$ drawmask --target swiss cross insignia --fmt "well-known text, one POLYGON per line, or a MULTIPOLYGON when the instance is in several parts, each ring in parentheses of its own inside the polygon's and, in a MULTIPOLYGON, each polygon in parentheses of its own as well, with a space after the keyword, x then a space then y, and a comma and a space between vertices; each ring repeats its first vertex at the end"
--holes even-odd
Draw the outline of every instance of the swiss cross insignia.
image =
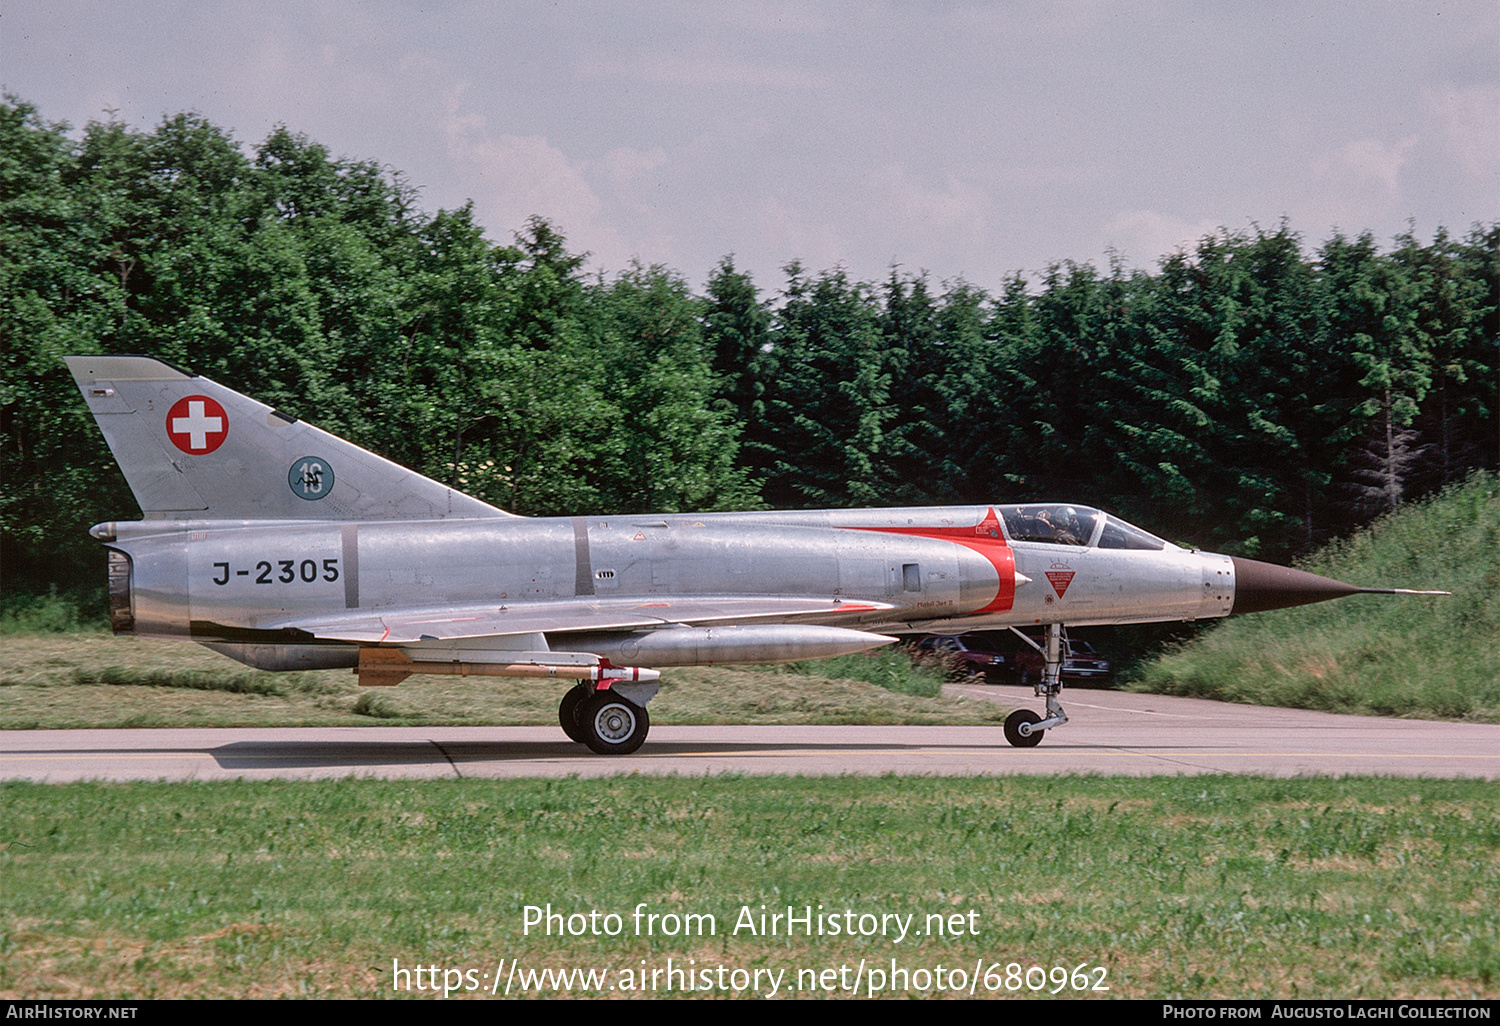
POLYGON ((166 428, 169 439, 180 450, 191 455, 205 455, 218 449, 228 437, 229 420, 223 407, 214 399, 201 395, 190 395, 177 400, 169 410, 166 420, 166 428))

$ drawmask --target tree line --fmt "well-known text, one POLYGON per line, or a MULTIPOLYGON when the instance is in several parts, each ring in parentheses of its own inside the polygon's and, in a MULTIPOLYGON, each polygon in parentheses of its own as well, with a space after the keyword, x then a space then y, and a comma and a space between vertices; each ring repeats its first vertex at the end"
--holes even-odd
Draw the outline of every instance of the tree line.
POLYGON ((249 152, 204 118, 180 113, 147 133, 107 120, 73 133, 13 96, 0 103, 0 557, 7 592, 94 587, 104 579, 89 525, 137 511, 60 358, 69 353, 142 353, 205 375, 510 511, 534 515, 1061 499, 1102 506, 1163 536, 1229 552, 1280 560, 1348 530, 1402 501, 1500 463, 1500 221, 1420 244, 1408 233, 1384 251, 1369 235, 1336 235, 1309 253, 1289 226, 1218 234, 1146 271, 1064 262, 1004 281, 996 292, 895 269, 880 283, 790 264, 777 291, 767 292, 726 256, 697 295, 680 273, 657 265, 591 276, 556 225, 536 217, 508 245, 490 242, 470 207, 427 213, 403 175, 373 162, 336 159, 315 142, 282 128, 249 152))

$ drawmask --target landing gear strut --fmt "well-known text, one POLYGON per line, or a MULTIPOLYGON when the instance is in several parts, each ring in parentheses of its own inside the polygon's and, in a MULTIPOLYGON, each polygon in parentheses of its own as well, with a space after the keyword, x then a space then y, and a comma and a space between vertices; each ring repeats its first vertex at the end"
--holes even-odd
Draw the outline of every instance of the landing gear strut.
POLYGON ((1004 728, 1005 739, 1014 747, 1033 747, 1039 744, 1045 730, 1065 724, 1069 720, 1058 701, 1062 687, 1060 670, 1063 658, 1062 624, 1048 624, 1046 631, 1045 647, 1040 646, 1020 632, 1015 632, 1043 653, 1045 665, 1041 680, 1035 687, 1035 695, 1045 698, 1045 719, 1028 710, 1017 710, 1007 718, 1004 728))

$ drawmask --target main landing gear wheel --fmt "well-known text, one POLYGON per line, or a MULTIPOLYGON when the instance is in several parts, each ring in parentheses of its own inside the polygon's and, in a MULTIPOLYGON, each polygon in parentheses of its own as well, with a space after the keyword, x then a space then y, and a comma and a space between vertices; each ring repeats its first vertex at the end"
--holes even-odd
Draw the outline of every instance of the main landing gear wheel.
POLYGON ((1006 740, 1014 747, 1035 747, 1040 743, 1045 731, 1032 729, 1031 725, 1042 721, 1041 717, 1029 710, 1022 709, 1015 711, 1008 716, 1003 727, 1006 740))
POLYGON ((578 743, 586 743, 580 721, 580 715, 583 703, 594 693, 586 681, 568 690, 561 699, 558 712, 560 725, 569 739, 578 743))
POLYGON ((583 702, 579 715, 579 727, 583 742, 595 753, 603 755, 622 755, 634 752, 643 744, 649 730, 649 717, 645 707, 638 706, 609 690, 595 692, 583 702))

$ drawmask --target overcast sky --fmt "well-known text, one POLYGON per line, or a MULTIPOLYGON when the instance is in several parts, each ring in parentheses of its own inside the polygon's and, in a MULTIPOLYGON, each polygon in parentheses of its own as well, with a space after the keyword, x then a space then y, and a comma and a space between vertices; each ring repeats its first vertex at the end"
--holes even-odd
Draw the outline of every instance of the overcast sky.
POLYGON ((1212 231, 1289 223, 1312 249, 1334 232, 1372 231, 1383 245, 1413 222, 1418 238, 1500 220, 1500 2, 1470 2, 1026 2, 582 2, 540 3, 308 0, 0 1, 0 83, 52 120, 81 125, 107 112, 144 131, 180 110, 200 113, 250 149, 281 123, 342 155, 401 169, 431 212, 470 201, 492 239, 507 242, 532 214, 550 218, 597 270, 660 262, 699 284, 726 253, 771 293, 794 258, 814 271, 842 264, 857 278, 883 280, 893 265, 998 291, 1006 275, 1065 260, 1106 264, 1111 247, 1140 268, 1212 231))

